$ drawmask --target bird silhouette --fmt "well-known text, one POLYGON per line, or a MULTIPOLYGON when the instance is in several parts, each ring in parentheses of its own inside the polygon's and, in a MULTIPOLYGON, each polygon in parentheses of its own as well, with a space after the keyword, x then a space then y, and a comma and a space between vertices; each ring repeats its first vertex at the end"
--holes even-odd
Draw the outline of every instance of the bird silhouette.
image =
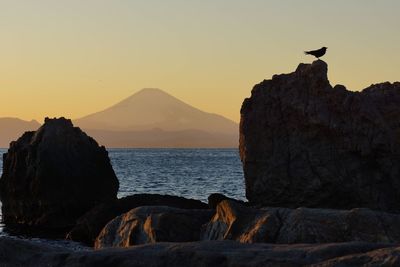
POLYGON ((312 55, 319 59, 321 56, 322 58, 323 54, 324 56, 327 50, 327 47, 322 47, 321 49, 309 51, 307 51, 303 52, 307 55, 312 55))

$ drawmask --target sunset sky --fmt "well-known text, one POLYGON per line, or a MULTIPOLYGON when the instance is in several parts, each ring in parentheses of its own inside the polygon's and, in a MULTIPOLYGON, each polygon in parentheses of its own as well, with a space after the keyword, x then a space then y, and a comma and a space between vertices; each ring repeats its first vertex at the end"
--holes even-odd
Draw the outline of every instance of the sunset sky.
POLYGON ((243 99, 248 96, 253 85, 278 73, 292 72, 300 62, 312 62, 313 58, 303 54, 304 50, 329 47, 327 55, 323 58, 329 65, 329 77, 332 84, 344 84, 351 90, 360 90, 374 83, 400 80, 400 0, 394 0, 223 0, 142 0, 46 0, 14 0, 0 1, 0 117, 15 117, 42 121, 45 116, 65 116, 74 119, 101 110, 146 87, 159 88, 202 110, 223 115, 239 122, 239 111, 243 99))

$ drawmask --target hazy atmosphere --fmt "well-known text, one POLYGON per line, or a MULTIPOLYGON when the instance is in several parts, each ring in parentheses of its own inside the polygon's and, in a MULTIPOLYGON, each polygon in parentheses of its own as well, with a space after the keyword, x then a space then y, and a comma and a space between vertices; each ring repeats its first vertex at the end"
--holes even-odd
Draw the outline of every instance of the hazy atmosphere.
POLYGON ((311 62, 313 58, 302 55, 304 50, 326 46, 330 49, 324 58, 329 64, 331 84, 344 84, 351 90, 359 90, 373 83, 385 81, 395 81, 400 69, 400 56, 397 50, 400 45, 399 24, 400 1, 394 0, 376 1, 372 0, 332 1, 311 0, 305 1, 290 0, 268 1, 262 0, 236 1, 107 1, 99 0, 75 1, 1 1, 0 18, 1 41, 0 45, 1 71, 0 84, 0 117, 16 117, 28 120, 35 119, 41 122, 45 116, 63 116, 76 119, 106 108, 144 88, 159 88, 188 103, 205 111, 219 114, 238 122, 240 105, 254 84, 269 78, 275 73, 290 72, 301 62, 311 62))
POLYGON ((22 0, 0 1, 0 266, 81 266, 224 267, 293 266, 400 266, 400 55, 400 0, 192 0, 22 0))

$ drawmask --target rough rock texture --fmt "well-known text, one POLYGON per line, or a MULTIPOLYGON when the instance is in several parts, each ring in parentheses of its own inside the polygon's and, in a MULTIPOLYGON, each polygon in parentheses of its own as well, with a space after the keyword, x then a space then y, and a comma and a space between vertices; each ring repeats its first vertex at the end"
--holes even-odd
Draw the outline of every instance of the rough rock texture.
POLYGON ((181 209, 163 206, 145 206, 136 208, 110 221, 103 229, 95 241, 95 248, 116 247, 127 247, 135 245, 159 242, 183 242, 196 241, 200 240, 201 226, 209 221, 213 214, 212 210, 193 210, 181 209))
MULTIPOLYGON (((250 207, 246 207, 236 202, 228 200, 223 200, 217 205, 215 214, 209 223, 208 223, 202 236, 202 240, 235 240, 244 243, 256 243, 260 242, 273 243, 275 242, 282 224, 277 210, 260 210, 250 207)), ((287 212, 284 208, 283 212, 287 212)))
POLYGON ((66 229, 74 225, 77 218, 99 203, 115 199, 119 184, 111 165, 107 151, 78 128, 72 126, 71 121, 63 118, 57 119, 50 119, 46 118, 45 123, 35 132, 27 132, 16 141, 12 142, 8 151, 3 158, 3 172, 0 182, 0 198, 2 202, 2 209, 3 221, 7 224, 25 226, 46 229, 66 229))
POLYGON ((400 266, 400 247, 394 247, 392 248, 386 248, 375 250, 365 253, 360 253, 346 256, 338 257, 333 259, 318 263, 311 265, 315 267, 322 266, 326 267, 335 266, 339 267, 346 266, 400 266))
POLYGON ((227 241, 194 242, 186 243, 161 243, 136 246, 124 249, 105 249, 94 251, 76 251, 54 247, 47 245, 30 241, 0 237, 0 265, 6 267, 22 266, 26 267, 41 266, 69 266, 78 267, 82 266, 137 267, 180 267, 184 266, 201 267, 207 266, 220 267, 230 267, 307 266, 359 266, 363 265, 372 266, 398 266, 400 258, 400 249, 389 244, 343 243, 318 245, 312 244, 283 245, 261 244, 242 244, 237 242, 227 241))
POLYGON ((76 241, 82 242, 92 247, 96 238, 107 223, 116 217, 133 209, 142 206, 166 206, 184 209, 208 209, 208 205, 198 200, 188 199, 176 196, 152 194, 138 194, 129 196, 102 204, 98 205, 78 219, 77 223, 72 230, 68 233, 67 238, 76 241))
POLYGON ((222 201, 224 200, 228 200, 233 201, 246 206, 250 204, 248 203, 243 201, 230 198, 220 193, 212 193, 214 194, 210 194, 208 198, 208 204, 209 208, 214 209, 216 209, 217 205, 222 201))
POLYGON ((256 243, 260 242, 286 244, 303 243, 326 243, 360 241, 375 243, 400 243, 400 215, 374 211, 367 209, 339 210, 320 209, 300 208, 296 209, 276 208, 269 208, 257 209, 244 206, 232 201, 224 200, 217 206, 216 213, 206 227, 202 237, 203 240, 235 240, 244 243, 256 243))
POLYGON ((310 64, 300 64, 294 73, 273 76, 272 80, 265 80, 253 88, 251 96, 243 102, 241 112, 240 135, 240 152, 244 170, 246 186, 246 196, 252 204, 295 208, 300 206, 309 207, 346 209, 361 207, 396 212, 400 210, 400 83, 385 83, 374 85, 360 92, 347 91, 344 86, 338 85, 332 88, 327 77, 327 64, 320 59, 310 64))

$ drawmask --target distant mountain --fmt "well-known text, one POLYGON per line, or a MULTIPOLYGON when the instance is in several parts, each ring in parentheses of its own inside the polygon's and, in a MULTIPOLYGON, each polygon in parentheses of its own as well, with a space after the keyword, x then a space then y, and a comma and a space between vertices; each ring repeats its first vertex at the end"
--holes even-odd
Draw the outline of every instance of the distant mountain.
POLYGON ((220 115, 205 112, 191 106, 159 89, 144 89, 111 107, 99 112, 81 118, 74 121, 74 123, 84 129, 92 129, 114 131, 139 131, 157 129, 161 129, 165 131, 199 130, 210 133, 238 134, 238 124, 220 115))
MULTIPOLYGON (((74 125, 81 128, 101 144, 107 147, 178 147, 187 148, 192 147, 201 148, 222 147, 237 147, 239 136, 238 124, 220 115, 205 112, 191 106, 159 89, 144 89, 113 106, 102 111, 74 120, 74 125)), ((36 121, 29 122, 17 119, 7 118, 0 119, 0 147, 8 147, 10 142, 19 138, 25 131, 37 129, 41 125, 36 121)))
POLYGON ((40 127, 40 124, 36 121, 35 120, 29 121, 25 121, 20 119, 14 118, 0 118, 0 147, 3 148, 8 148, 11 141, 13 141, 17 139, 26 131, 30 131, 35 130, 40 127))
POLYGON ((74 121, 74 124, 82 128, 90 135, 94 137, 99 143, 109 147, 238 147, 238 124, 222 116, 202 111, 189 105, 159 89, 144 89, 105 110, 84 117, 74 121))

